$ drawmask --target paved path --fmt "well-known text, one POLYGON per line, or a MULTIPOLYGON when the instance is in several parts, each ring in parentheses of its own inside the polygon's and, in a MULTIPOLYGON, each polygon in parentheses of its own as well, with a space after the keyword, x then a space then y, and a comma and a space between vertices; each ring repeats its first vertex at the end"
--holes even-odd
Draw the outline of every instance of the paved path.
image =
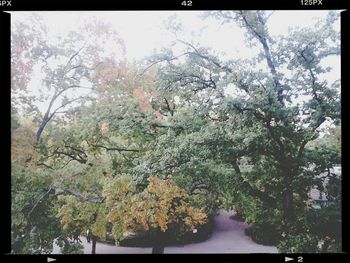
MULTIPOLYGON (((97 242, 96 247, 96 254, 151 254, 152 248, 126 247, 118 247, 113 245, 97 242)), ((84 254, 91 254, 92 244, 92 242, 88 243, 85 237, 80 237, 82 244, 84 247, 84 254)), ((60 249, 59 247, 55 245, 52 254, 61 254, 60 249)))
POLYGON ((214 218, 214 223, 215 227, 213 232, 211 236, 205 241, 198 243, 189 244, 184 246, 180 246, 166 247, 164 253, 234 253, 277 253, 277 248, 273 246, 268 246, 260 245, 256 243, 249 237, 245 235, 244 231, 248 226, 247 224, 228 218, 233 215, 233 212, 220 211, 219 215, 214 218))
MULTIPOLYGON (((221 211, 214 219, 215 228, 211 236, 205 241, 198 243, 189 244, 181 246, 177 246, 165 247, 164 253, 172 254, 181 253, 211 253, 209 254, 218 253, 277 253, 277 248, 273 246, 265 246, 257 244, 249 237, 245 235, 244 230, 249 226, 246 224, 229 218, 233 213, 231 212, 221 211)), ((101 243, 97 243, 96 250, 96 254, 150 254, 153 248, 119 247, 101 243)), ((91 243, 86 243, 86 238, 82 237, 84 248, 84 254, 91 254, 91 243)), ((59 248, 55 247, 53 254, 59 254, 59 248)))

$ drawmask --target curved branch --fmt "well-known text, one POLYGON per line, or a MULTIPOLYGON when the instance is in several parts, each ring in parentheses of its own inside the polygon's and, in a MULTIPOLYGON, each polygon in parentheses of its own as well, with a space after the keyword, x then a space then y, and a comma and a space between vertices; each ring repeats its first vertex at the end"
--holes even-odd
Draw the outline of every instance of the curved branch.
POLYGON ((202 54, 195 46, 190 43, 187 42, 180 39, 176 39, 180 42, 190 47, 195 52, 187 52, 187 54, 197 55, 198 56, 212 63, 219 68, 220 68, 230 73, 233 73, 233 71, 225 65, 223 65, 206 55, 202 54))
POLYGON ((277 204, 276 200, 275 199, 264 192, 252 187, 243 177, 242 175, 239 167, 236 160, 233 160, 231 163, 235 171, 237 176, 240 181, 241 185, 247 193, 249 193, 251 196, 259 198, 259 199, 265 203, 267 203, 272 206, 276 206, 277 204))

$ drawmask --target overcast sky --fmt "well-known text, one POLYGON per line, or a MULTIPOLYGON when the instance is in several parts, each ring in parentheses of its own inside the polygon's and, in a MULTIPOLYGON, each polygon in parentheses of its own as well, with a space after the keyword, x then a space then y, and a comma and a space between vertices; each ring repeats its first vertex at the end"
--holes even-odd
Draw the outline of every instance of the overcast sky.
MULTIPOLYGON (((127 54, 129 59, 139 59, 150 54, 157 47, 167 46, 174 37, 165 27, 166 22, 170 16, 176 14, 177 19, 183 26, 184 32, 181 36, 188 40, 192 33, 203 46, 211 46, 218 50, 226 52, 230 56, 234 55, 247 56, 250 52, 252 48, 245 47, 244 41, 243 30, 237 26, 230 24, 221 25, 215 19, 209 18, 203 20, 198 16, 204 12, 198 11, 122 11, 88 12, 76 11, 66 12, 51 11, 49 12, 36 12, 44 17, 45 24, 48 26, 50 34, 54 35, 63 34, 68 31, 76 29, 85 22, 90 20, 95 17, 113 25, 116 30, 124 40, 127 47, 127 54), (198 33, 202 30, 203 34, 200 37, 198 33)), ((312 11, 275 11, 268 20, 268 24, 269 32, 273 35, 286 34, 289 27, 298 27, 313 26, 316 22, 315 18, 325 18, 328 11, 312 11)), ((24 19, 32 12, 12 12, 12 21, 24 19)))
MULTIPOLYGON (((127 59, 132 60, 138 60, 150 55, 161 48, 170 46, 174 36, 165 26, 170 17, 176 15, 176 21, 182 24, 183 30, 178 37, 189 42, 193 41, 201 46, 210 47, 217 52, 222 53, 222 58, 249 58, 256 55, 259 47, 255 48, 247 47, 244 41, 244 30, 234 24, 221 24, 216 20, 212 18, 205 19, 200 18, 201 11, 131 11, 79 12, 75 11, 67 12, 49 11, 51 12, 35 12, 42 16, 48 29, 49 37, 55 38, 55 36, 64 34, 69 31, 77 28, 94 17, 107 23, 112 24, 114 28, 125 42, 127 59)), ((328 11, 301 11, 276 11, 269 17, 268 24, 269 31, 272 36, 281 35, 287 35, 289 27, 313 27, 317 22, 317 18, 326 18, 328 11)), ((332 56, 323 62, 334 69, 324 76, 330 83, 340 78, 340 57, 332 56)), ((25 21, 28 16, 32 12, 11 12, 12 16, 12 22, 19 20, 25 21)), ((31 82, 29 88, 35 93, 40 85, 40 77, 36 74, 31 82)), ((41 104, 39 107, 43 112, 47 105, 41 104)), ((336 29, 340 32, 340 20, 336 29)))

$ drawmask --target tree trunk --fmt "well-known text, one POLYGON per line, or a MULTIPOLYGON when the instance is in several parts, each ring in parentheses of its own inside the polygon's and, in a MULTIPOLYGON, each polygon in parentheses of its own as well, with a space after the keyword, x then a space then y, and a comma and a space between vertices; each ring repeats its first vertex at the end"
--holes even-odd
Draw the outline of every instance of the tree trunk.
POLYGON ((283 201, 282 199, 283 205, 283 212, 286 223, 292 223, 295 221, 296 217, 295 212, 294 201, 292 185, 293 172, 292 168, 287 165, 282 170, 284 178, 284 184, 283 201))
POLYGON ((41 135, 47 123, 48 122, 43 121, 40 126, 36 134, 36 142, 39 142, 41 135))
POLYGON ((54 97, 51 101, 49 106, 44 116, 36 133, 36 142, 39 142, 41 135, 45 127, 52 117, 53 115, 50 116, 50 111, 53 104, 56 98, 55 99, 55 95, 54 97))
POLYGON ((261 201, 267 204, 272 207, 276 207, 276 200, 270 196, 266 193, 261 191, 256 188, 253 188, 249 183, 245 181, 243 177, 236 159, 232 159, 231 163, 235 171, 235 176, 237 176, 240 181, 242 189, 242 191, 246 192, 247 193, 253 197, 259 198, 261 201))
POLYGON ((93 236, 92 239, 92 253, 91 251, 92 254, 96 254, 96 248, 97 238, 93 236))
POLYGON ((293 191, 289 189, 285 191, 283 197, 283 205, 284 217, 286 221, 286 222, 291 223, 295 220, 295 211, 294 206, 293 191))
POLYGON ((164 252, 164 233, 159 229, 155 232, 154 241, 153 239, 154 245, 152 250, 152 254, 163 254, 164 252))
POLYGON ((164 252, 164 246, 159 245, 161 244, 157 244, 153 247, 152 252, 152 254, 163 254, 164 252))

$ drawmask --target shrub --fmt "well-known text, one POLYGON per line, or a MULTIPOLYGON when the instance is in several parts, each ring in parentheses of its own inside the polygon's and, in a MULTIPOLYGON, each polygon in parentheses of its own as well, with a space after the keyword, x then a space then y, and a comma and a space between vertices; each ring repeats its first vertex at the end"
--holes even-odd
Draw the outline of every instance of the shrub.
POLYGON ((245 220, 245 219, 242 214, 238 209, 235 209, 236 213, 234 215, 230 216, 230 219, 242 222, 246 221, 245 220))
POLYGON ((262 206, 260 203, 255 204, 255 209, 253 213, 250 213, 250 217, 246 214, 244 217, 246 222, 252 226, 246 231, 246 234, 251 236, 252 240, 259 244, 268 245, 277 245, 281 237, 281 223, 282 219, 280 211, 267 207, 262 206))
POLYGON ((332 253, 341 252, 341 244, 334 239, 330 238, 329 236, 321 237, 317 235, 310 233, 301 233, 296 235, 290 235, 286 236, 283 240, 281 240, 277 246, 279 252, 282 253, 332 253))
POLYGON ((327 236, 340 242, 341 238, 341 215, 340 208, 332 206, 322 207, 319 209, 311 209, 308 211, 307 218, 308 225, 310 226, 310 232, 321 237, 325 237, 327 236))
POLYGON ((284 238, 284 240, 280 241, 278 245, 277 246, 279 252, 282 253, 314 253, 319 252, 319 246, 320 241, 318 237, 307 233, 305 234, 289 235, 284 238))
MULTIPOLYGON (((162 243, 165 245, 174 245, 191 243, 204 241, 211 235, 213 228, 213 221, 210 217, 206 223, 198 226, 196 233, 184 231, 183 227, 179 224, 171 224, 166 231, 161 233, 162 237, 162 243)), ((131 236, 120 241, 119 245, 123 246, 132 247, 152 247, 160 237, 156 236, 160 234, 153 230, 142 233, 142 234, 138 233, 137 235, 131 236)))
POLYGON ((280 238, 280 233, 278 227, 275 225, 266 222, 261 224, 259 223, 255 224, 248 228, 246 232, 247 235, 251 236, 252 240, 259 244, 268 245, 277 245, 278 242, 280 238))

